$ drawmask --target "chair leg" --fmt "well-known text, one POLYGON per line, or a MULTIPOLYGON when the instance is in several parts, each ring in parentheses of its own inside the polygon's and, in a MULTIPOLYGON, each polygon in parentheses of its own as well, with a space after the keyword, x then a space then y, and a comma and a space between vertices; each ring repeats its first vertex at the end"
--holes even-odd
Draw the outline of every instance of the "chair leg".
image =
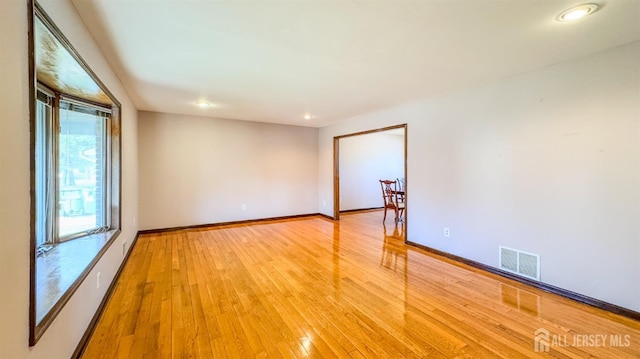
POLYGON ((387 208, 385 206, 384 210, 383 223, 386 221, 387 212, 387 208))

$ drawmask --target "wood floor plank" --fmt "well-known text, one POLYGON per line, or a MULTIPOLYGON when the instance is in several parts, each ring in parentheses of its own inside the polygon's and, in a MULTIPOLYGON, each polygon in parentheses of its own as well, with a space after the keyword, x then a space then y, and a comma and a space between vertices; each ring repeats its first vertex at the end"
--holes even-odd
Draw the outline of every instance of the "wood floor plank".
POLYGON ((640 322, 591 307, 404 245, 402 238, 404 228, 381 224, 381 212, 371 211, 344 215, 338 223, 319 217, 177 231, 140 236, 84 353, 83 358, 490 358, 546 358, 640 358, 640 322), (568 343, 552 341, 548 353, 534 352, 535 330, 546 328, 555 339, 567 337, 568 343), (573 339, 602 334, 609 341, 599 346, 574 344, 573 339))

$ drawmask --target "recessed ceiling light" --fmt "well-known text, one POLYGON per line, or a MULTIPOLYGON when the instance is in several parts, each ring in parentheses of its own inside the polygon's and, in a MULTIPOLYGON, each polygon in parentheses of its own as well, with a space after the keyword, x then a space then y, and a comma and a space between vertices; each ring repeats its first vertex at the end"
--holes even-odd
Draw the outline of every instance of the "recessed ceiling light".
POLYGON ((201 108, 207 108, 213 105, 210 102, 202 100, 200 100, 195 102, 196 105, 201 108))
POLYGON ((304 115, 304 119, 307 120, 309 120, 313 118, 314 117, 310 114, 308 113, 304 115))
POLYGON ((598 5, 591 3, 589 4, 584 4, 575 6, 565 10, 559 14, 556 18, 559 21, 564 22, 577 20, 593 13, 598 10, 598 5))

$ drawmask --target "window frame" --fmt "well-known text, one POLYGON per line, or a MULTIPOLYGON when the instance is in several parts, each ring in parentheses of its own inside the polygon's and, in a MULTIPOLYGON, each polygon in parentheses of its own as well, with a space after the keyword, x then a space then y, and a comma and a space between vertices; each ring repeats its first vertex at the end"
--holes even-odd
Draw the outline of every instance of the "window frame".
MULTIPOLYGON (((27 0, 29 31, 28 35, 29 79, 29 116, 31 144, 30 178, 31 196, 30 269, 29 344, 33 347, 42 336, 97 263, 121 232, 121 205, 122 201, 121 184, 122 163, 121 158, 121 104, 99 79, 39 4, 34 0, 27 0), (38 225, 36 195, 36 116, 38 93, 38 80, 35 51, 36 44, 35 27, 37 18, 53 36, 94 82, 109 100, 110 104, 102 104, 66 93, 61 93, 58 98, 63 97, 70 100, 80 100, 83 104, 96 105, 103 108, 107 105, 112 110, 109 124, 110 133, 105 140, 110 141, 105 157, 105 175, 110 183, 105 205, 105 214, 109 219, 110 229, 81 235, 102 246, 85 259, 89 262, 65 291, 55 295, 54 303, 49 310, 38 312, 37 277, 38 260, 36 255, 37 245, 37 229, 38 225)), ((57 210, 49 208, 45 211, 49 217, 53 215, 53 221, 57 220, 57 210)), ((56 244, 60 246, 76 241, 68 240, 56 244)), ((57 168, 48 168, 50 172, 57 173, 57 168)), ((51 114, 56 117, 55 112, 52 105, 51 114)), ((46 177, 43 182, 47 183, 51 180, 46 177)), ((54 202, 55 207, 59 206, 54 202)))
MULTIPOLYGON (((36 133, 44 132, 45 137, 42 151, 44 151, 44 159, 36 162, 41 162, 51 180, 44 180, 46 186, 43 200, 44 210, 38 207, 35 213, 47 213, 42 224, 47 233, 37 234, 36 243, 42 243, 35 248, 37 252, 41 246, 52 245, 106 231, 111 230, 111 212, 108 205, 112 197, 111 188, 110 166, 111 160, 110 150, 112 141, 111 130, 111 107, 90 102, 86 100, 64 95, 49 88, 45 84, 37 83, 37 101, 41 101, 46 98, 49 109, 49 114, 42 125, 40 119, 36 117, 36 133), (98 116, 103 115, 104 124, 102 130, 103 142, 100 147, 102 155, 99 159, 102 167, 101 181, 104 189, 103 202, 101 210, 104 217, 103 224, 92 228, 60 236, 60 228, 59 219, 62 217, 59 204, 61 199, 61 184, 58 176, 54 175, 59 169, 60 162, 61 122, 62 110, 73 111, 98 116), (44 129, 37 128, 44 125, 44 129), (43 241, 40 236, 46 237, 43 241)), ((38 178, 42 174, 36 164, 35 174, 38 178)), ((36 148, 40 147, 36 138, 36 148)), ((37 117, 39 111, 35 111, 37 117)), ((38 196, 38 190, 34 195, 38 196)))

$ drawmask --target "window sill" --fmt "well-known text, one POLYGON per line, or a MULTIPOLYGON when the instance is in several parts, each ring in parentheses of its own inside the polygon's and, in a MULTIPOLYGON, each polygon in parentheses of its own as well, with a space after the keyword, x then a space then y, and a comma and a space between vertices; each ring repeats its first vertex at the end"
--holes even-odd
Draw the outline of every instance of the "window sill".
POLYGON ((59 311, 108 247, 111 241, 117 237, 119 230, 111 230, 106 232, 94 234, 56 244, 46 253, 36 257, 36 322, 40 325, 45 317, 49 317, 53 313, 59 311), (65 295, 66 300, 59 300, 65 295))

